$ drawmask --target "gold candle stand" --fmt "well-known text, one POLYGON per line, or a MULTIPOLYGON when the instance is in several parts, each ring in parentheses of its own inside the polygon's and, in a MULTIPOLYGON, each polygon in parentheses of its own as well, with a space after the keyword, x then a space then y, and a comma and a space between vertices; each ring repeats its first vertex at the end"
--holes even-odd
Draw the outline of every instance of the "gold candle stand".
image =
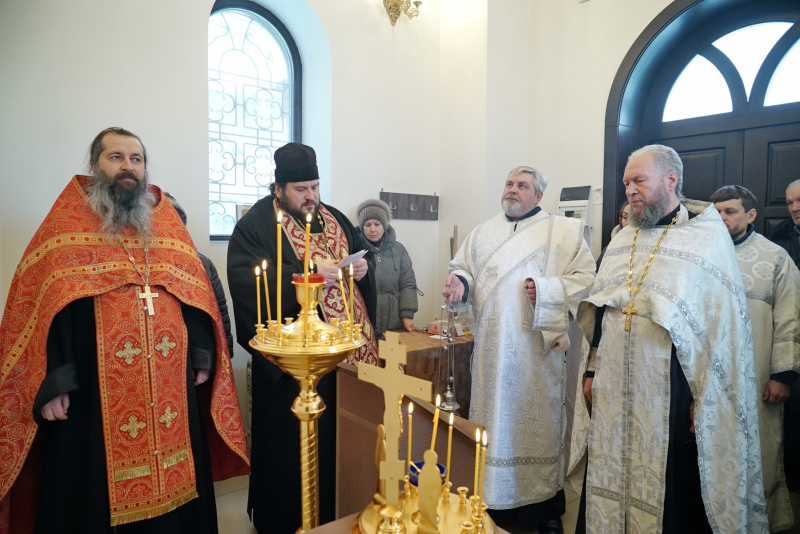
MULTIPOLYGON (((365 344, 366 340, 361 334, 361 326, 348 321, 333 319, 329 325, 318 317, 317 308, 324 283, 307 283, 295 281, 297 301, 302 307, 297 319, 286 318, 286 324, 282 325, 270 320, 265 329, 263 325, 256 325, 256 335, 249 344, 282 370, 296 379, 300 386, 300 391, 291 408, 300 423, 302 526, 298 532, 305 532, 319 525, 318 472, 318 448, 317 421, 327 407, 315 388, 320 378, 332 370, 352 352, 365 344)), ((312 281, 318 275, 310 275, 312 281)))

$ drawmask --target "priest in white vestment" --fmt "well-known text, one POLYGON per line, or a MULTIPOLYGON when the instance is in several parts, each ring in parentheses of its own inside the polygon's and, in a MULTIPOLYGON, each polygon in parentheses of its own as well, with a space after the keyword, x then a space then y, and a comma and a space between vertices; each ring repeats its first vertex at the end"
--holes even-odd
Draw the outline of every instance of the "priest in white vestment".
POLYGON ((784 249, 754 231, 756 198, 750 190, 738 185, 728 185, 719 189, 710 197, 720 214, 733 240, 742 274, 753 331, 755 366, 758 400, 763 477, 770 532, 777 532, 789 529, 794 523, 783 460, 783 405, 790 395, 790 387, 797 379, 800 368, 800 271, 784 249))
MULTIPOLYGON (((628 225, 610 242, 590 295, 580 307, 578 321, 593 348, 585 390, 593 405, 588 433, 577 423, 572 442, 578 457, 589 445, 584 497, 586 531, 592 533, 755 533, 768 531, 762 479, 752 336, 742 279, 732 242, 714 205, 681 199, 683 165, 677 153, 669 147, 651 145, 635 151, 629 158, 623 179, 632 209, 628 225)), ((578 532, 584 527, 579 517, 578 532)))
MULTIPOLYGON (((568 329, 594 278, 595 263, 584 237, 583 221, 547 214, 538 206, 547 183, 545 176, 530 167, 517 167, 508 175, 501 199, 504 212, 481 224, 470 233, 449 265, 449 275, 443 292, 447 302, 470 301, 476 318, 474 350, 472 360, 472 387, 469 419, 487 427, 489 437, 483 497, 498 524, 529 523, 541 533, 562 532, 560 516, 564 513, 565 435, 568 414, 565 405, 567 370, 568 329)), ((580 349, 573 358, 576 369, 580 362, 580 349)))

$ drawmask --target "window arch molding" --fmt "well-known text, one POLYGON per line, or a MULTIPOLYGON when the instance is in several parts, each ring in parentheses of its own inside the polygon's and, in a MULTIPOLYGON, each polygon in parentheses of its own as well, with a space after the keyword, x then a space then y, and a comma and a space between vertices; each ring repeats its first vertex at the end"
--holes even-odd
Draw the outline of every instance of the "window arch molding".
POLYGON ((800 7, 795 0, 729 0, 712 2, 707 0, 676 0, 664 9, 641 33, 624 58, 613 81, 606 107, 604 164, 603 243, 607 243, 612 229, 617 223, 618 208, 625 196, 621 181, 628 155, 634 149, 658 139, 669 138, 678 130, 683 135, 697 135, 735 129, 800 121, 800 102, 764 107, 763 102, 772 74, 783 56, 800 37, 800 7), (685 66, 698 53, 718 68, 730 89, 733 108, 732 112, 665 123, 662 119, 664 107, 674 82, 685 66), (748 103, 744 85, 737 69, 728 57, 711 44, 720 37, 745 26, 777 20, 796 23, 778 41, 764 61, 755 78, 748 103))
MULTIPOLYGON (((209 17, 226 10, 237 10, 264 20, 278 35, 283 42, 291 65, 291 136, 290 141, 297 142, 302 142, 302 127, 303 121, 302 114, 303 92, 302 94, 303 69, 299 49, 292 34, 283 22, 270 10, 257 2, 248 0, 217 0, 212 7, 209 17)), ((215 233, 213 227, 209 238, 213 241, 227 241, 230 236, 226 233, 215 233)), ((231 217, 236 214, 226 214, 225 218, 231 217)), ((215 202, 210 198, 210 207, 215 202)))

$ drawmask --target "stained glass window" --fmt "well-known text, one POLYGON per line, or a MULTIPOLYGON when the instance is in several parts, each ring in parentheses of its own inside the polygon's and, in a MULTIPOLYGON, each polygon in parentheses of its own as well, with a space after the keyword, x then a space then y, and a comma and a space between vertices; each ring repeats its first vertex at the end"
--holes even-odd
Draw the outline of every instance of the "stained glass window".
POLYGON ((270 22, 254 13, 236 8, 217 11, 209 18, 208 35, 209 213, 211 237, 222 238, 230 236, 237 220, 237 215, 268 193, 268 186, 274 179, 274 150, 294 139, 293 127, 294 95, 292 58, 285 39, 270 22))

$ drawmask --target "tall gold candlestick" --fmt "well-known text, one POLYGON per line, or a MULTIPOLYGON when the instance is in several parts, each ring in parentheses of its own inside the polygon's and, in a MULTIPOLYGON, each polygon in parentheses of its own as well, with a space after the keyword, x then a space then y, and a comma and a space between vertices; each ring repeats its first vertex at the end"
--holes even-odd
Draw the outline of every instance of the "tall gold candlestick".
POLYGON ((349 265, 350 299, 350 315, 354 320, 354 287, 353 268, 353 264, 349 265))
POLYGON ((409 470, 412 462, 412 423, 413 407, 413 403, 409 401, 408 410, 408 443, 407 450, 407 467, 409 470))
POLYGON ((449 483, 450 467, 451 454, 452 444, 453 426, 454 420, 454 414, 450 413, 449 421, 448 438, 447 452, 446 467, 446 472, 445 487, 449 483))
POLYGON ((260 295, 260 286, 261 282, 260 277, 260 267, 256 266, 255 269, 256 284, 257 294, 257 325, 261 325, 261 316, 260 295))
POLYGON ((269 293, 267 277, 267 262, 265 258, 262 263, 262 273, 265 292, 266 303, 268 319, 268 322, 271 322, 271 310, 269 293))
POLYGON ((478 497, 478 491, 480 451, 481 438, 480 429, 476 429, 475 436, 476 445, 475 451, 474 474, 473 492, 473 496, 478 497))
POLYGON ((338 272, 339 279, 339 283, 340 289, 342 293, 343 302, 346 312, 348 320, 352 327, 352 318, 346 295, 343 283, 342 275, 342 271, 340 268, 338 272))
POLYGON ((479 507, 483 500, 483 494, 484 476, 488 441, 487 437, 487 433, 484 429, 482 436, 482 454, 480 472, 480 478, 479 482, 480 492, 478 493, 479 497, 479 507))
POLYGON ((439 418, 439 414, 440 410, 439 406, 441 402, 441 398, 438 393, 435 400, 435 408, 433 420, 433 427, 431 441, 430 450, 435 450, 435 444, 439 418))
POLYGON ((279 210, 277 217, 277 301, 276 314, 279 336, 281 331, 282 299, 282 218, 283 214, 279 210))

